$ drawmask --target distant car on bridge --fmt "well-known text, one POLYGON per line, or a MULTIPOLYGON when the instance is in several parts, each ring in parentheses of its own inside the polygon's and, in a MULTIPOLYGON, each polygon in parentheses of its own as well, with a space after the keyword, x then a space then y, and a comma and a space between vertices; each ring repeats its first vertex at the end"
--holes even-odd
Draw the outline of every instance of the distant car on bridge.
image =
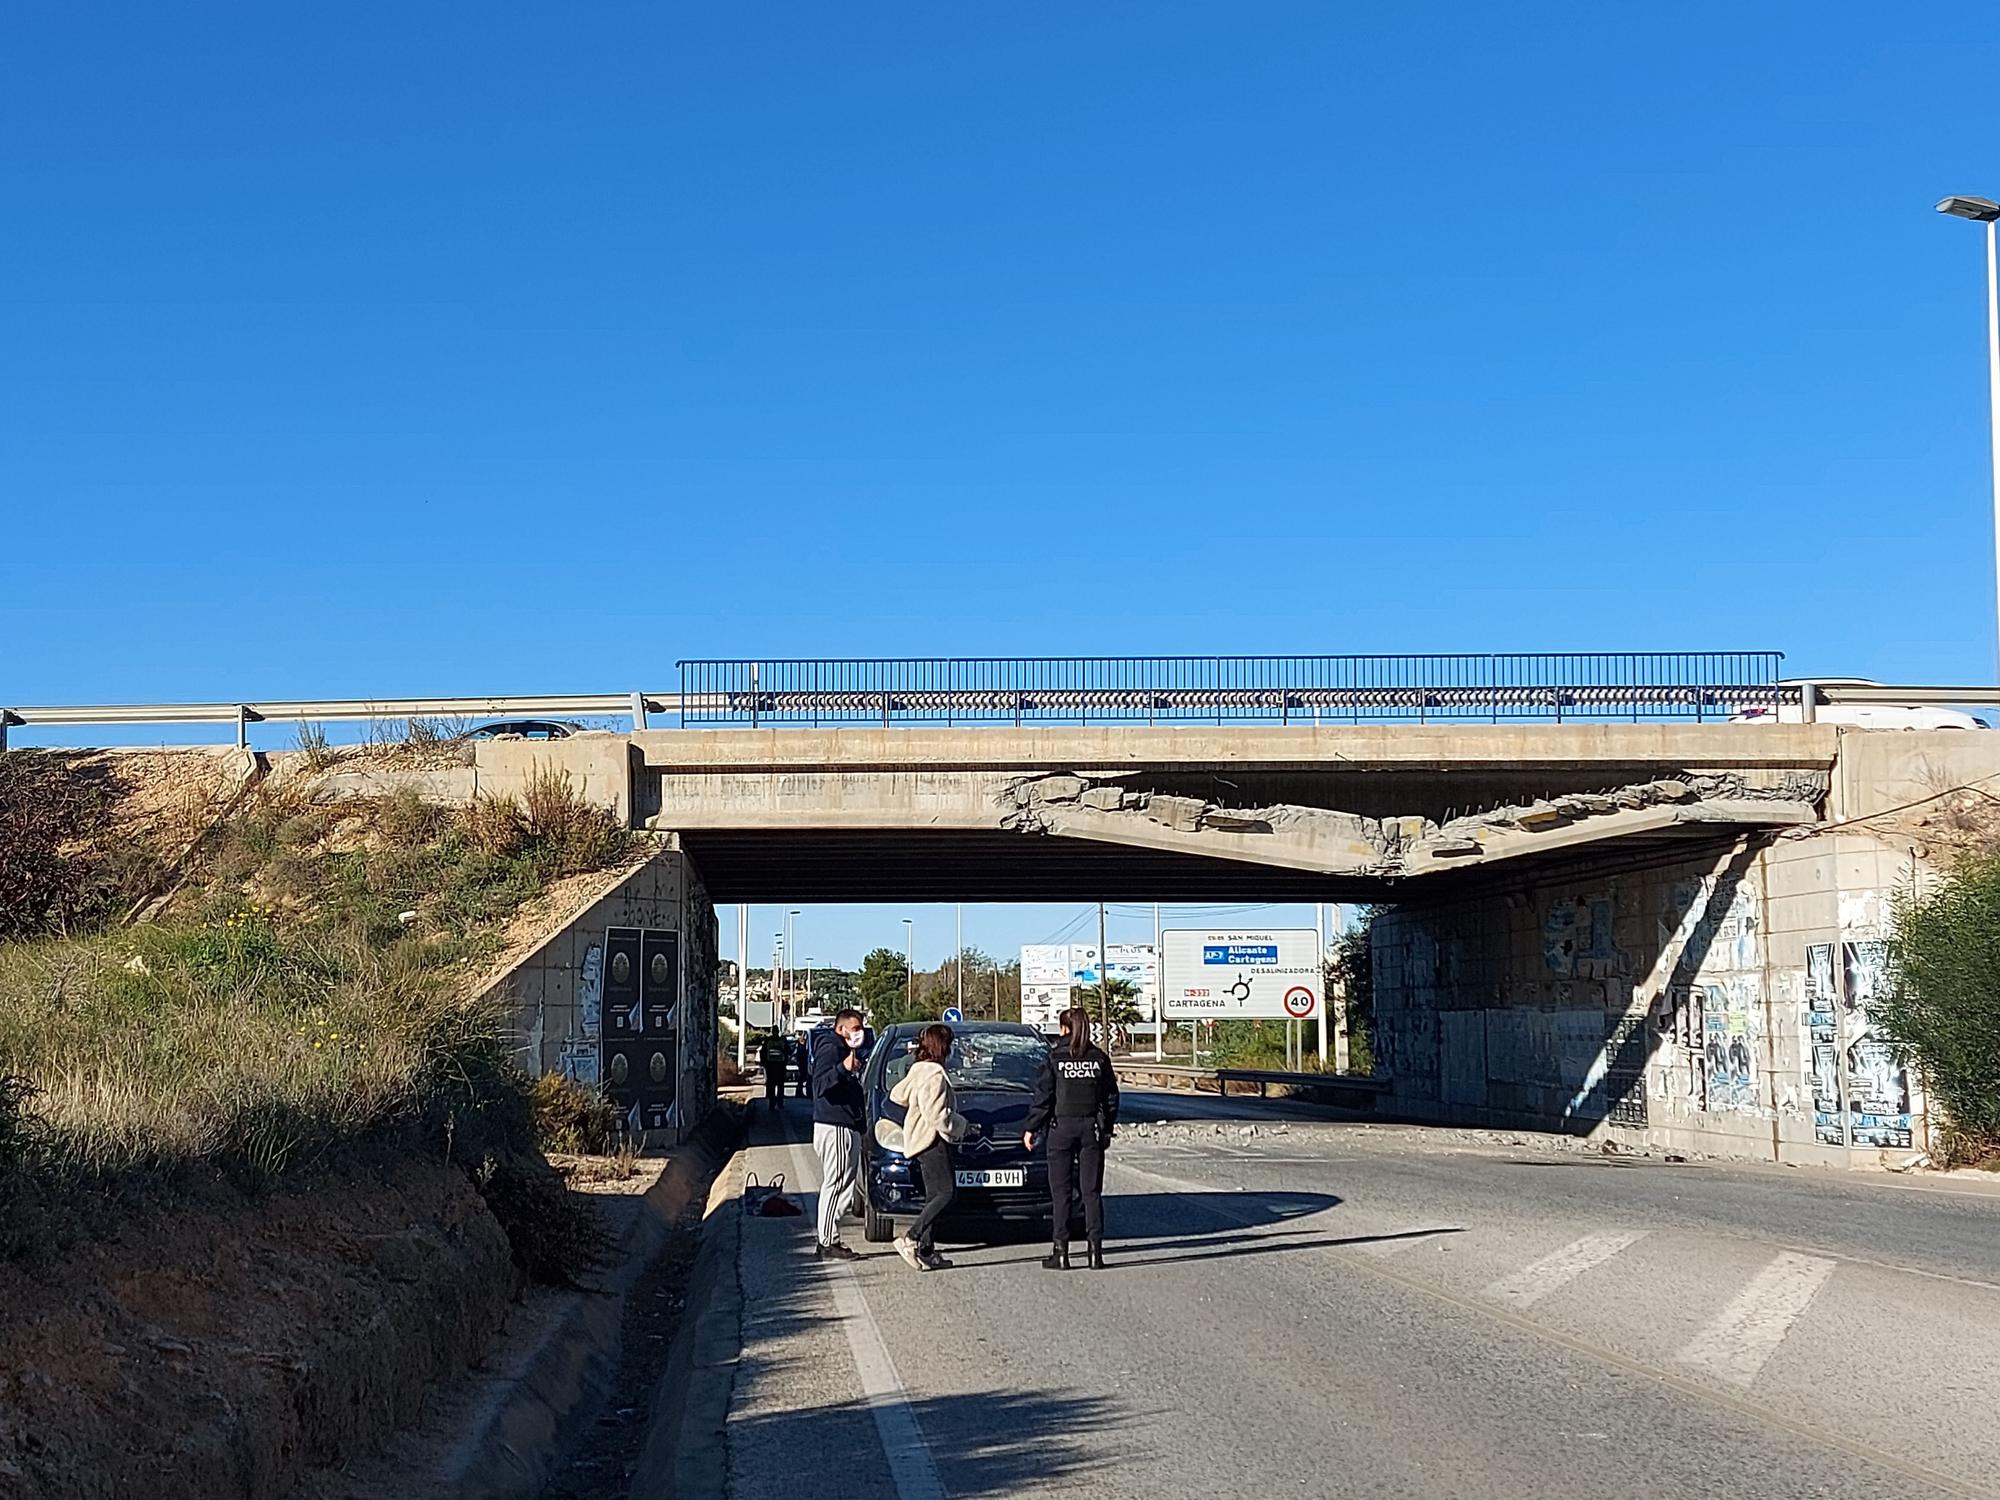
MULTIPOLYGON (((1817 722, 1858 727, 1909 729, 1953 729, 1978 730, 1990 727, 1982 720, 1957 709, 1911 704, 1833 704, 1821 702, 1815 706, 1814 718, 1817 722)), ((1804 723, 1803 706, 1788 703, 1777 707, 1744 708, 1733 716, 1730 723, 1804 723)), ((1851 677, 1843 678, 1788 679, 1778 685, 1787 687, 1812 686, 1823 688, 1880 686, 1871 679, 1851 677)))
POLYGON ((469 731, 464 737, 469 740, 489 740, 505 738, 517 738, 542 741, 564 739, 585 731, 585 726, 573 721, 523 719, 483 724, 469 731))

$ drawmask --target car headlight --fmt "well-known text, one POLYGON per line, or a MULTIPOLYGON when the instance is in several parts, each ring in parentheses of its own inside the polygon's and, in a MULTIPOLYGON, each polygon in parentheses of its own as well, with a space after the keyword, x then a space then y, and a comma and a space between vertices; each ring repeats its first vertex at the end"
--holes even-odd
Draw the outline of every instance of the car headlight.
POLYGON ((902 1126, 890 1119, 884 1117, 877 1120, 874 1133, 876 1141, 885 1149, 896 1154, 904 1154, 906 1149, 906 1140, 902 1126))

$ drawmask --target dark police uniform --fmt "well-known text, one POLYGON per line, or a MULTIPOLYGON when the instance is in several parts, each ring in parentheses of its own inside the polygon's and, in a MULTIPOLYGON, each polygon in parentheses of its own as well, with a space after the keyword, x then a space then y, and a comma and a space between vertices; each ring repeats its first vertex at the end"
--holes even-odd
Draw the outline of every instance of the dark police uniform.
POLYGON ((1086 1235, 1094 1255, 1100 1250, 1103 1234, 1102 1193, 1105 1149, 1111 1139, 1120 1103, 1114 1064, 1102 1049, 1092 1044, 1081 1057, 1071 1057, 1065 1043, 1057 1043, 1039 1080, 1025 1128, 1032 1134, 1047 1132, 1055 1243, 1059 1255, 1066 1250, 1069 1233, 1069 1201, 1072 1182, 1080 1180, 1086 1235))

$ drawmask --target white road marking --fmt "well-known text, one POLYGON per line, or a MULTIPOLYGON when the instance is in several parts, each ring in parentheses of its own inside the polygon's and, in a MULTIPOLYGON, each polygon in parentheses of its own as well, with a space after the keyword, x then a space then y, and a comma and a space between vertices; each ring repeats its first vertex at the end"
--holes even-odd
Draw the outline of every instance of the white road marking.
POLYGON ((1339 1248, 1379 1259, 1385 1259, 1402 1253, 1415 1246, 1437 1243, 1435 1237, 1459 1232, 1456 1226, 1384 1232, 1391 1237, 1362 1240, 1340 1246, 1339 1248))
POLYGON ((1485 1287, 1481 1295, 1522 1311, 1618 1254, 1645 1236, 1646 1231, 1614 1231, 1584 1236, 1516 1272, 1485 1287))
POLYGON ((1680 1351, 1677 1361, 1738 1386, 1750 1385, 1836 1268, 1835 1260, 1787 1251, 1774 1258, 1701 1334, 1680 1351))
MULTIPOLYGON (((946 1493, 904 1387, 851 1265, 840 1261, 825 1263, 834 1307, 848 1341, 862 1391, 869 1405, 899 1500, 946 1500, 946 1493)), ((794 1140, 788 1144, 799 1182, 818 1184, 816 1155, 794 1140)))

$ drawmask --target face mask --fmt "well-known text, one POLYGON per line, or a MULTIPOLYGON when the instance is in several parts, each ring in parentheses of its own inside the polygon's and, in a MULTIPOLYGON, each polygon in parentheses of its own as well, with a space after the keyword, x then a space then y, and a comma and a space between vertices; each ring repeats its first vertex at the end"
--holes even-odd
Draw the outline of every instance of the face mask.
POLYGON ((843 1034, 843 1040, 850 1049, 858 1049, 862 1044, 864 1034, 860 1030, 847 1034, 843 1034))

